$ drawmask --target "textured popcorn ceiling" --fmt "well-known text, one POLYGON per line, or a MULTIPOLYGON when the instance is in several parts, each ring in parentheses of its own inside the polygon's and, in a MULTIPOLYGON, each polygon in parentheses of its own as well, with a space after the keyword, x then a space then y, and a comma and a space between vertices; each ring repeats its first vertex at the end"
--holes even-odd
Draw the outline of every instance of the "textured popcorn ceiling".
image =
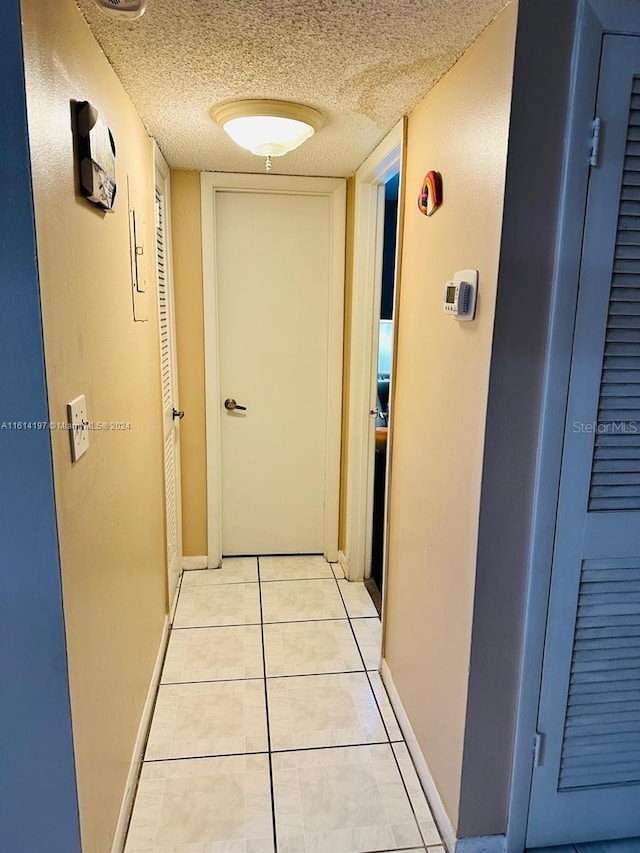
MULTIPOLYGON (((274 161, 273 172, 304 175, 345 176, 352 174, 401 116, 407 113, 452 65, 505 5, 506 0, 235 0, 149 0, 146 15, 136 22, 115 22, 101 13, 92 0, 77 0, 93 32, 172 168, 249 172, 264 172, 264 161, 238 148, 209 116, 212 105, 231 99, 270 98, 303 102, 319 109, 328 119, 323 129, 297 151, 274 161)), ((80 95, 91 100, 90 91, 80 95)))

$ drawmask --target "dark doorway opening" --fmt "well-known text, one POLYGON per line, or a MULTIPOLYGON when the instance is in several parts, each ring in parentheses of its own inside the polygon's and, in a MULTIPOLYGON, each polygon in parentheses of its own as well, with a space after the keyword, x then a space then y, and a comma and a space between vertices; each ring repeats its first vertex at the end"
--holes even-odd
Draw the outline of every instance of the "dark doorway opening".
POLYGON ((385 201, 382 276, 377 373, 377 406, 374 485, 372 547, 372 579, 381 595, 384 582, 383 575, 385 512, 385 497, 387 458, 387 442, 390 408, 389 394, 391 378, 393 342, 393 313, 397 235, 399 174, 395 174, 385 185, 385 201))

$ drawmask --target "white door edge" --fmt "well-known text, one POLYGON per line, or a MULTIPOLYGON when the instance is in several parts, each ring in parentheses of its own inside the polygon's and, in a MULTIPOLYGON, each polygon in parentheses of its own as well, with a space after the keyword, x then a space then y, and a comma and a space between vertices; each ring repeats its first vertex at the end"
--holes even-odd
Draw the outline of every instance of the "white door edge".
POLYGON ((328 411, 326 435, 324 553, 325 559, 335 562, 338 557, 342 382, 345 243, 345 208, 346 188, 345 179, 203 172, 201 176, 201 195, 205 367, 207 477, 208 510, 207 521, 208 567, 218 567, 222 559, 221 456, 219 390, 219 347, 217 322, 218 310, 215 244, 204 235, 213 235, 215 224, 215 195, 223 190, 327 196, 331 203, 332 251, 330 273, 327 390, 328 411))
MULTIPOLYGON (((346 498, 347 502, 344 550, 348 567, 348 580, 361 582, 370 571, 373 511, 374 435, 370 423, 370 409, 372 405, 372 379, 377 356, 378 325, 375 321, 381 293, 382 246, 382 232, 384 221, 384 182, 401 170, 405 120, 401 120, 365 161, 355 174, 355 207, 353 283, 350 347, 350 374, 348 412, 346 498)), ((399 267, 396 262, 396 281, 399 267)))
MULTIPOLYGON (((154 179, 154 198, 158 175, 162 178, 165 201, 165 231, 166 269, 166 286, 169 303, 170 333, 169 343, 171 355, 172 386, 174 405, 179 408, 179 397, 177 359, 177 345, 175 321, 175 300, 174 296, 171 222, 171 193, 170 168, 157 143, 153 139, 154 179)), ((178 571, 182 572, 183 554, 182 530, 181 485, 180 444, 178 427, 175 455, 175 480, 176 534, 177 561, 178 571)), ((171 590, 170 572, 172 567, 167 563, 168 604, 170 610, 177 587, 171 590)), ((158 333, 160 339, 160 311, 158 311, 158 333)), ((155 258, 157 264, 157 256, 154 252, 155 258)))
POLYGON ((218 317, 215 254, 213 245, 205 239, 205 234, 214 234, 214 213, 212 176, 207 173, 201 173, 202 258, 203 280, 205 382, 206 462, 207 498, 207 546, 208 568, 216 568, 221 565, 222 557, 221 524, 221 479, 219 475, 219 462, 221 456, 219 398, 219 352, 217 323, 207 318, 218 317))

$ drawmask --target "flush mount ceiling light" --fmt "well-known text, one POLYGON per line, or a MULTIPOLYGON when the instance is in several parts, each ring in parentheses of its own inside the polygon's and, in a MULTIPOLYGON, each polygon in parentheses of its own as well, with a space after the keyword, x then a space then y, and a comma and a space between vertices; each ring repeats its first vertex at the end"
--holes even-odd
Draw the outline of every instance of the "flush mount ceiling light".
POLYGON ((272 157, 280 157, 299 147, 315 133, 324 123, 324 118, 320 112, 309 106, 289 102, 269 100, 244 100, 222 104, 212 108, 211 115, 236 144, 256 155, 266 158, 266 170, 270 171, 272 157))

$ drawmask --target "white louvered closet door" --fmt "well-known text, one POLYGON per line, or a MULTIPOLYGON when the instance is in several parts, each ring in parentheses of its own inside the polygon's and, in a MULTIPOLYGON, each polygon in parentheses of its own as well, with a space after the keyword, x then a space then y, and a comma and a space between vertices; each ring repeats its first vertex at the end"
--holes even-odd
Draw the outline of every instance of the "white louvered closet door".
POLYGON ((608 35, 604 39, 596 113, 603 120, 600 160, 590 177, 563 457, 538 728, 541 735, 538 765, 534 771, 527 843, 530 847, 582 841, 640 836, 640 38, 608 35))
POLYGON ((173 601, 182 564, 179 432, 175 331, 168 221, 168 206, 167 169, 157 162, 156 169, 155 201, 156 211, 156 245, 162 393, 166 516, 166 537, 168 576, 169 602, 173 601))

